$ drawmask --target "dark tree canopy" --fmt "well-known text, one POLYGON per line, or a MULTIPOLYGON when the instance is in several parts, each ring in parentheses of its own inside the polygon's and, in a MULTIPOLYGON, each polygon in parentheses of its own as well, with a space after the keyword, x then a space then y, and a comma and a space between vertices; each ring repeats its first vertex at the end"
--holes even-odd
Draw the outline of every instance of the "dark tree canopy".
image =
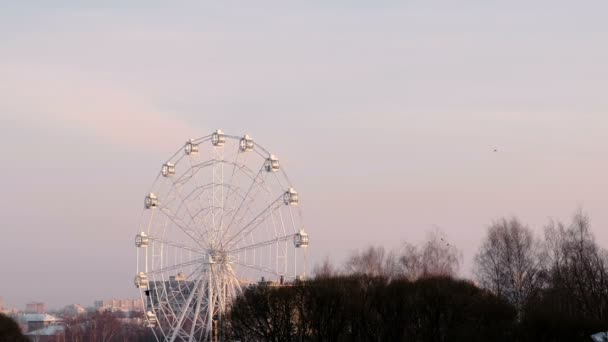
POLYGON ((21 330, 19 326, 13 319, 6 315, 0 313, 0 342, 24 342, 29 341, 21 332, 21 330))
POLYGON ((314 279, 297 285, 281 287, 255 286, 246 289, 241 297, 234 303, 230 317, 234 339, 245 341, 398 341, 512 341, 516 314, 514 308, 507 302, 467 281, 444 277, 422 278, 412 282, 406 279, 388 280, 384 277, 361 275, 345 275, 314 279))

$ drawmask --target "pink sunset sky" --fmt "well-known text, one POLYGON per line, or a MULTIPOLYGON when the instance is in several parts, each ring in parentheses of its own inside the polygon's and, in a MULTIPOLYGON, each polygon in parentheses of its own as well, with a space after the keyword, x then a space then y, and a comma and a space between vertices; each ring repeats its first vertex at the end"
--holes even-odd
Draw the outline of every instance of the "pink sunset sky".
POLYGON ((608 248, 608 95, 608 26, 606 1, 422 1, 280 2, 205 2, 109 1, 96 5, 68 1, 0 4, 0 146, 2 158, 0 209, 0 294, 8 305, 22 308, 27 301, 42 300, 55 309, 74 302, 90 306, 95 299, 138 296, 131 282, 135 271, 134 239, 144 196, 166 158, 190 138, 203 136, 218 128, 235 135, 250 134, 265 147, 278 155, 302 197, 304 220, 311 238, 310 267, 327 257, 338 265, 351 252, 373 244, 393 248, 405 241, 417 243, 438 226, 463 253, 462 276, 471 276, 471 262, 488 224, 499 217, 516 215, 539 233, 550 218, 568 220, 579 207, 589 213, 598 242, 608 248))

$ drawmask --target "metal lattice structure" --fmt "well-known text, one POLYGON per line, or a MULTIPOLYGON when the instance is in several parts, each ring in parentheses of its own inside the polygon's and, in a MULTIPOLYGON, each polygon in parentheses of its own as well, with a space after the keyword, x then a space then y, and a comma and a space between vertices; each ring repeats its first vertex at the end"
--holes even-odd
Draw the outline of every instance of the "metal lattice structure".
POLYGON ((231 136, 217 129, 213 134, 186 142, 184 146, 163 164, 150 192, 145 197, 139 232, 134 240, 137 250, 137 270, 135 282, 146 304, 145 322, 154 332, 159 341, 211 341, 215 338, 223 316, 234 298, 247 286, 260 279, 274 280, 280 283, 292 281, 305 276, 307 236, 302 224, 299 195, 289 180, 278 158, 253 141, 249 136, 231 136))

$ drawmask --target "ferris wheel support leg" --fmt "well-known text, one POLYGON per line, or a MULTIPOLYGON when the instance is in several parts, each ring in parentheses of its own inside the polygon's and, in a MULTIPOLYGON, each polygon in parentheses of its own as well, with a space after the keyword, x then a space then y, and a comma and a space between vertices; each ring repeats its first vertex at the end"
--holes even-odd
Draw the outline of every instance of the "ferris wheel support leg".
POLYGON ((213 277, 214 279, 213 267, 214 266, 210 265, 208 293, 208 306, 207 304, 208 313, 206 339, 212 336, 213 324, 213 319, 215 303, 213 287, 213 277))
MULTIPOLYGON (((190 305, 195 294, 196 294, 196 290, 202 282, 201 283, 202 278, 198 278, 196 285, 193 287, 193 291, 190 294, 186 302, 182 308, 182 311, 180 315, 179 319, 174 329, 172 329, 173 333, 171 337, 170 342, 174 342, 177 337, 178 333, 180 332, 183 321, 185 317, 189 310, 190 305)), ((200 289, 199 292, 203 292, 200 289)))
POLYGON ((190 342, 195 341, 194 339, 195 333, 195 329, 197 325, 197 321, 199 317, 200 308, 201 308, 202 299, 204 291, 204 284, 205 283, 201 282, 199 292, 197 298, 197 303, 195 313, 195 315, 192 321, 192 326, 191 328, 189 340, 190 342))

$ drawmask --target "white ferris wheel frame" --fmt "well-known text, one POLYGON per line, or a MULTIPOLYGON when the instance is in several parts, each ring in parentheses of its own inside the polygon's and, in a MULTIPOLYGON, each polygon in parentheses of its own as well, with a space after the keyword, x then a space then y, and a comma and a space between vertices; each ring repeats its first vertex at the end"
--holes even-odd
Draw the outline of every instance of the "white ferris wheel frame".
POLYGON ((281 285, 305 277, 308 236, 303 227, 299 194, 293 187, 278 158, 256 143, 248 135, 242 136, 227 135, 219 129, 212 134, 188 141, 163 164, 150 192, 145 198, 139 232, 136 236, 137 258, 135 285, 139 288, 145 307, 145 322, 153 331, 158 341, 210 341, 217 338, 218 325, 233 299, 242 292, 242 288, 265 276, 281 285), (225 165, 230 171, 229 178, 225 179, 225 165), (225 158, 227 153, 234 153, 234 158, 225 158), (201 147, 209 147, 208 153, 201 151, 201 147))

